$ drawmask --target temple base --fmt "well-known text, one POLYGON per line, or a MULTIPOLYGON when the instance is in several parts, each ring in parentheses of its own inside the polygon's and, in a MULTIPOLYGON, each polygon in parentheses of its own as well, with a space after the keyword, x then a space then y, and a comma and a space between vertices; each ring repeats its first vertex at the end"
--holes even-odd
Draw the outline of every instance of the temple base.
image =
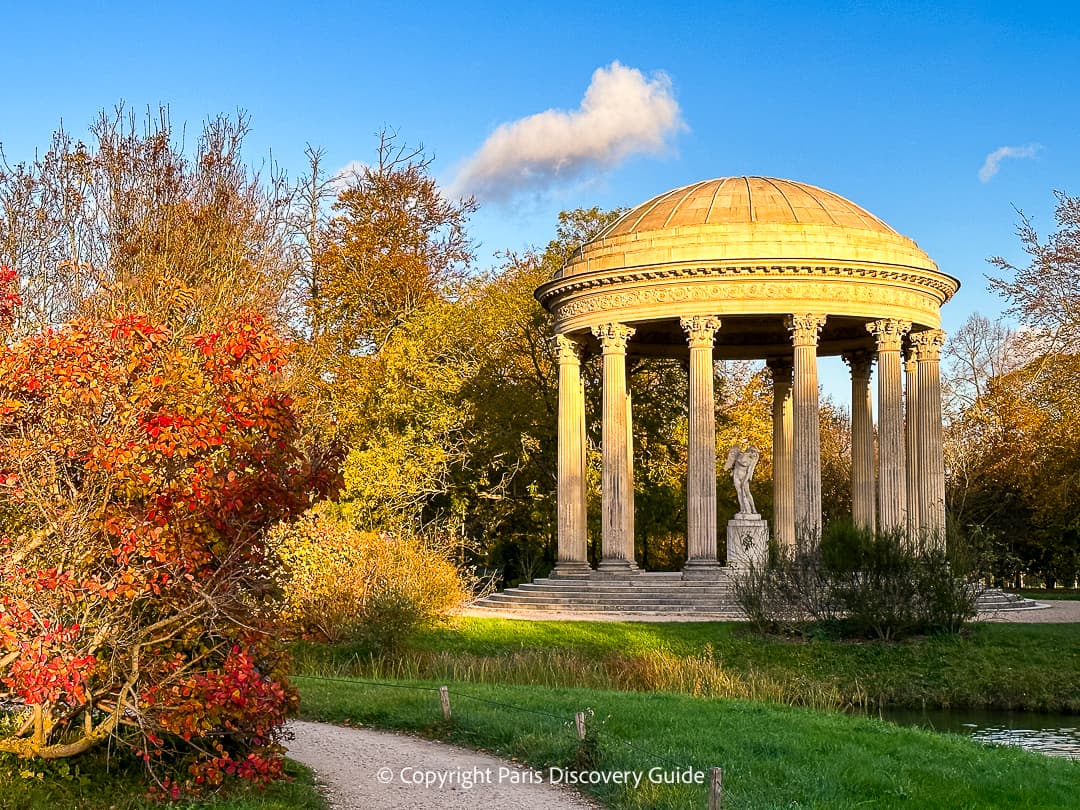
POLYGON ((586 579, 593 574, 593 570, 586 562, 580 561, 569 561, 559 560, 550 575, 551 578, 564 579, 586 579))
POLYGON ((640 573, 640 569, 635 562, 616 558, 605 558, 599 562, 594 575, 623 577, 636 575, 640 573))
POLYGON ((719 580, 723 574, 718 560, 705 558, 695 558, 687 560, 682 572, 682 580, 719 580))

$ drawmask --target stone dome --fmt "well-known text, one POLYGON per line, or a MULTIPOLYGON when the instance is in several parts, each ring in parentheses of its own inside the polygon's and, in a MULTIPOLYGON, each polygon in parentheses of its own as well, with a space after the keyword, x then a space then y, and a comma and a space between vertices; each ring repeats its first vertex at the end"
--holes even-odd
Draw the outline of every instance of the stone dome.
POLYGON ((866 210, 840 195, 811 185, 777 178, 742 176, 707 180, 672 190, 637 205, 605 229, 572 257, 558 278, 598 270, 690 261, 737 260, 745 262, 787 260, 871 261, 937 271, 937 266, 918 245, 866 210))

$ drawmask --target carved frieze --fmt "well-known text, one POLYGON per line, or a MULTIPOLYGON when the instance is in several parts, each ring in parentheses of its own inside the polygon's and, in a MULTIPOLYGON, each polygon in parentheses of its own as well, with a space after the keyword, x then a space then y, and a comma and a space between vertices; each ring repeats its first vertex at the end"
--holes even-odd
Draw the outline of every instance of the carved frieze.
POLYGON ((789 302, 819 302, 821 310, 840 299, 864 305, 890 305, 916 312, 936 312, 938 303, 932 296, 919 291, 875 284, 844 283, 840 288, 835 281, 818 280, 800 279, 751 281, 735 280, 712 282, 701 279, 666 285, 657 284, 607 291, 584 291, 560 301, 551 308, 557 322, 598 312, 615 311, 669 304, 681 304, 707 302, 768 302, 776 304, 772 311, 789 311, 795 307, 784 305, 789 302))

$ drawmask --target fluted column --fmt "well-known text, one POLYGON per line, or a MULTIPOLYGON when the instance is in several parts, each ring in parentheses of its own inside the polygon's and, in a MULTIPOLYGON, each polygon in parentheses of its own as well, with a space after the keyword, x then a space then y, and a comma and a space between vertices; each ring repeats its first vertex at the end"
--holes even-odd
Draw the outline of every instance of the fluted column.
POLYGON ((689 389, 688 483, 687 569, 719 568, 717 536, 715 419, 713 376, 713 349, 715 334, 720 327, 720 318, 705 316, 682 318, 680 322, 688 337, 690 360, 689 389))
POLYGON ((918 399, 917 432, 919 442, 920 528, 929 541, 945 545, 945 486, 940 371, 940 351, 945 339, 945 332, 935 329, 913 334, 910 338, 917 351, 919 395, 918 399))
POLYGON ((603 372, 602 413, 602 554, 598 569, 607 573, 628 573, 635 569, 633 542, 627 531, 629 525, 626 514, 629 501, 629 457, 627 444, 626 367, 626 346, 635 329, 618 323, 610 323, 591 330, 601 343, 603 372))
POLYGON ((867 325, 867 330, 876 337, 878 373, 878 527, 883 531, 906 529, 906 479, 903 410, 902 403, 901 343, 912 322, 895 319, 881 319, 867 325))
POLYGON ((907 520, 909 535, 913 541, 918 538, 923 524, 920 505, 920 475, 921 467, 917 420, 919 395, 917 375, 916 346, 908 346, 903 365, 905 380, 905 427, 907 520))
POLYGON ((626 391, 625 404, 626 413, 625 420, 626 427, 627 465, 627 493, 625 513, 626 527, 626 533, 631 551, 631 559, 634 559, 635 529, 635 509, 634 456, 632 412, 632 397, 628 382, 626 391))
POLYGON ((852 520, 856 526, 873 531, 875 527, 875 482, 872 396, 870 384, 873 355, 867 351, 853 351, 843 355, 843 360, 849 365, 851 380, 851 419, 852 437, 851 454, 852 520))
POLYGON ((820 536, 822 516, 821 507, 820 428, 817 364, 817 347, 819 334, 826 321, 826 315, 808 313, 789 316, 786 322, 794 345, 793 382, 793 474, 796 541, 807 541, 816 543, 820 536))
POLYGON ((557 486, 558 532, 557 559, 554 574, 558 576, 587 576, 591 570, 587 564, 586 529, 586 492, 584 474, 584 402, 581 372, 582 344, 566 335, 556 335, 555 342, 557 351, 559 374, 558 403, 558 482, 557 486))
POLYGON ((774 358, 767 362, 773 381, 772 419, 773 435, 773 454, 774 536, 779 545, 790 550, 794 547, 795 533, 794 484, 793 473, 793 416, 792 401, 793 361, 789 358, 774 358))

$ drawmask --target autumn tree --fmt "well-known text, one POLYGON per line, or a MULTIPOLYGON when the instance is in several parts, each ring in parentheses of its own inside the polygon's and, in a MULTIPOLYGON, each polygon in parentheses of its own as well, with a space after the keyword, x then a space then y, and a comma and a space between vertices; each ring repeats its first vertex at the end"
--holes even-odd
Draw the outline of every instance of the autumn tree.
POLYGON ((1020 319, 1023 335, 979 319, 970 319, 954 338, 947 364, 960 381, 948 391, 947 455, 950 505, 962 518, 960 523, 988 537, 995 550, 993 567, 998 576, 1013 576, 1028 570, 1048 581, 1075 578, 1080 534, 1074 505, 1078 490, 1076 474, 1080 442, 1074 425, 1080 423, 1080 385, 1077 376, 1080 336, 1080 199, 1057 191, 1056 231, 1043 241, 1030 218, 1022 214, 1017 233, 1030 262, 1023 268, 999 256, 989 260, 1002 274, 990 279, 990 286, 1009 302, 1008 313, 1020 319))
POLYGON ((243 310, 258 311, 280 323, 287 317, 282 308, 300 259, 290 218, 293 191, 273 166, 265 176, 248 167, 241 152, 250 124, 245 115, 215 117, 205 124, 189 157, 165 110, 141 120, 120 107, 112 114, 102 113, 91 127, 87 144, 60 129, 42 156, 30 161, 0 163, 0 261, 19 270, 24 304, 15 330, 22 335, 84 315, 103 317, 130 310, 149 313, 172 330, 192 334, 210 329, 230 315, 243 310))
POLYGON ((139 314, 123 314, 103 321, 86 317, 0 345, 0 519, 4 550, 0 557, 0 694, 15 719, 0 730, 0 750, 29 758, 67 758, 114 739, 142 755, 165 796, 216 785, 229 775, 260 781, 276 778, 281 768, 280 728, 297 699, 285 680, 285 662, 263 610, 272 587, 273 566, 263 539, 269 526, 326 493, 327 471, 311 470, 294 447, 298 428, 289 400, 275 381, 286 359, 285 347, 259 315, 236 315, 208 334, 180 335, 139 314))
POLYGON ((316 262, 318 277, 312 304, 312 318, 339 356, 374 354, 411 313, 436 299, 452 297, 457 284, 464 278, 473 256, 465 225, 476 204, 470 199, 455 200, 447 199, 430 173, 431 160, 420 147, 413 148, 399 141, 394 133, 382 132, 379 137, 375 162, 342 179, 347 185, 333 205, 335 214, 327 225, 316 262))

